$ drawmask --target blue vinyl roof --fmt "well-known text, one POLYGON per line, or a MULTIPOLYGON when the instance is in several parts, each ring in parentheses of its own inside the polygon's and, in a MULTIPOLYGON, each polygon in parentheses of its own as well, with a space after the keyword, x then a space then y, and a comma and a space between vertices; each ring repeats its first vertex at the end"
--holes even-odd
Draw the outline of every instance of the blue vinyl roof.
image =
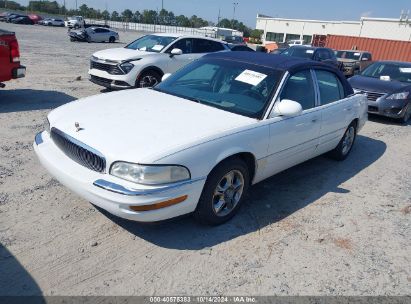
POLYGON ((270 54, 259 52, 242 52, 220 52, 208 54, 202 58, 209 59, 213 58, 218 59, 230 60, 263 66, 275 69, 286 70, 292 70, 295 68, 319 66, 324 67, 325 64, 315 61, 308 59, 289 56, 270 54))

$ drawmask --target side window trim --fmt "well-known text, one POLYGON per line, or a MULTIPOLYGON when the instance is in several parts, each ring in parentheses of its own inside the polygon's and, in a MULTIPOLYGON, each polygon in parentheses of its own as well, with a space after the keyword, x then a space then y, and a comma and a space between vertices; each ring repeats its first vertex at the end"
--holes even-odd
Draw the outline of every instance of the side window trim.
POLYGON ((320 92, 319 88, 318 81, 315 70, 311 68, 310 70, 313 82, 314 89, 315 93, 315 107, 317 107, 321 106, 321 99, 320 92))

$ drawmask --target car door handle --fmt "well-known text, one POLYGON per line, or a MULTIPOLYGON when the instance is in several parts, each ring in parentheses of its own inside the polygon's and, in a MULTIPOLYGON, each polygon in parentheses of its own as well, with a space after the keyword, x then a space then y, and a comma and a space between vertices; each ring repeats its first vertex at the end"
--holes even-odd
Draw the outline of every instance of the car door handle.
POLYGON ((349 107, 344 109, 347 111, 351 111, 352 109, 352 107, 349 107))
POLYGON ((312 118, 311 122, 312 120, 312 123, 316 123, 318 121, 318 117, 313 117, 315 118, 312 118))

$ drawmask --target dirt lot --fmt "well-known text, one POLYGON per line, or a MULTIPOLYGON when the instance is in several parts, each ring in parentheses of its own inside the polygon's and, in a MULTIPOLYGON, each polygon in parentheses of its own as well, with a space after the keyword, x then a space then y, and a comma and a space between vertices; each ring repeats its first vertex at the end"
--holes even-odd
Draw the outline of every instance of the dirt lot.
MULTIPOLYGON (((65 29, 10 25, 2 23, 0 27, 17 33, 21 45, 22 61, 27 67, 27 78, 9 83, 0 94, 0 294, 5 295, 178 295, 187 294, 266 295, 411 295, 411 125, 403 126, 389 120, 373 118, 363 129, 349 158, 343 162, 335 162, 324 157, 319 157, 289 170, 253 187, 250 199, 237 216, 228 224, 213 228, 200 226, 189 217, 166 223, 144 225, 119 219, 103 213, 64 188, 41 167, 33 151, 32 144, 35 133, 42 130, 44 120, 50 109, 78 98, 100 93, 100 88, 87 81, 88 59, 94 51, 112 46, 104 44, 69 43, 65 29)), ((139 35, 120 33, 121 41, 130 41, 139 35)))

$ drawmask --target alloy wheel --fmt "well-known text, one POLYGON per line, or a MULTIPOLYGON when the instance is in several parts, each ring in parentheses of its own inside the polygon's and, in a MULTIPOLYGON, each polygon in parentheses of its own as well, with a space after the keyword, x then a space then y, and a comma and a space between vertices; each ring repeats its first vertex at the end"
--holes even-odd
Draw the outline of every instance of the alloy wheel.
POLYGON ((212 199, 213 206, 213 210, 216 215, 221 217, 225 216, 233 211, 241 199, 243 193, 244 187, 244 177, 240 171, 236 170, 232 170, 223 176, 220 181, 217 185, 214 192, 212 199))

